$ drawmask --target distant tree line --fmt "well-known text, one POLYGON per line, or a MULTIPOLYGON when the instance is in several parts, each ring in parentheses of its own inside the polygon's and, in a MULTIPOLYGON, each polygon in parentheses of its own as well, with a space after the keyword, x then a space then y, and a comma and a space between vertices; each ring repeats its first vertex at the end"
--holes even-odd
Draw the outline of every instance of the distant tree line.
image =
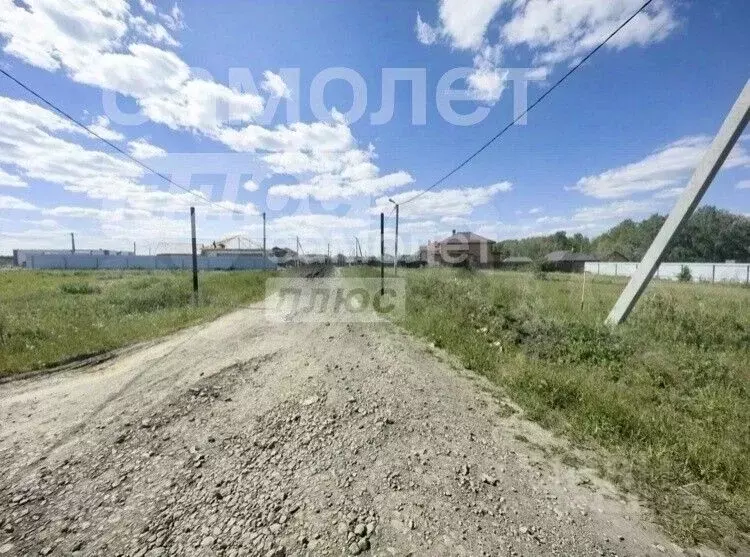
MULTIPOLYGON (((632 261, 640 261, 667 217, 655 214, 640 222, 627 219, 592 240, 578 233, 569 237, 563 230, 550 235, 498 242, 493 248, 496 255, 503 258, 511 256, 526 256, 536 261, 542 259, 548 253, 560 250, 590 253, 605 259, 617 253, 632 261)), ((730 260, 741 262, 750 262, 750 218, 710 206, 705 206, 697 210, 674 240, 664 260, 672 262, 719 262, 730 260)))

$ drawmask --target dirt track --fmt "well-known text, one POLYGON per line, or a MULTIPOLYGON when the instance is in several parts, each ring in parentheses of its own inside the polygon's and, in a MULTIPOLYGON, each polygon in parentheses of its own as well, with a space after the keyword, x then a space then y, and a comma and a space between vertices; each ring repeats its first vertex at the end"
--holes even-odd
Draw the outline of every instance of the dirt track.
POLYGON ((591 475, 559 464, 539 448, 557 443, 537 427, 518 418, 486 382, 452 365, 450 359, 386 324, 300 324, 267 322, 260 304, 90 368, 0 385, 0 555, 343 555, 658 555, 682 553, 645 521, 639 507, 591 475))

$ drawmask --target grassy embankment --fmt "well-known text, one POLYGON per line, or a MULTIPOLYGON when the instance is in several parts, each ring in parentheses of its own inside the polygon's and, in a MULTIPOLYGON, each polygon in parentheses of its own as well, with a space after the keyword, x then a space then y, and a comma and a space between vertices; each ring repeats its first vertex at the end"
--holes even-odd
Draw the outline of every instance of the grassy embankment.
POLYGON ((179 329, 212 319, 239 306, 262 299, 265 294, 265 281, 272 273, 255 271, 239 272, 203 272, 200 276, 200 304, 193 307, 191 274, 185 272, 101 271, 0 271, 0 376, 52 366, 84 356, 96 354, 167 334, 179 329))
POLYGON ((501 386, 533 419, 571 439, 577 446, 594 449, 596 463, 605 475, 641 495, 650 504, 661 524, 679 541, 713 543, 730 550, 750 547, 750 291, 747 287, 654 282, 626 324, 613 330, 601 323, 624 286, 624 280, 588 279, 585 306, 581 309, 582 275, 550 275, 543 280, 530 274, 427 270, 403 272, 407 280, 407 313, 400 325, 458 356, 464 365, 501 386))

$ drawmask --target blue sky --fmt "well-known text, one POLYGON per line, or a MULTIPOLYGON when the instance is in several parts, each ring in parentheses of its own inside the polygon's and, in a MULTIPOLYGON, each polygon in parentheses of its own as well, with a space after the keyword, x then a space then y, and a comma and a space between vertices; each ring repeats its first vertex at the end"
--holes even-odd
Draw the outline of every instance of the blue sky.
MULTIPOLYGON (((642 0, 451 0, 328 2, 165 2, 146 0, 0 0, 0 66, 118 145, 197 194, 192 195, 171 187, 59 117, 8 79, 0 76, 0 254, 21 247, 68 247, 68 234, 75 231, 80 248, 126 248, 137 242, 139 253, 187 249, 189 205, 198 207, 200 240, 205 243, 237 234, 261 241, 261 212, 267 211, 269 243, 293 247, 298 235, 306 252, 331 250, 351 254, 355 235, 373 253, 378 245, 378 212, 390 209, 389 196, 401 202, 436 180, 514 118, 515 77, 527 71, 529 103, 637 8, 642 0), (443 74, 463 66, 465 78, 452 84, 470 99, 452 104, 457 113, 487 112, 480 122, 464 127, 447 120, 435 104, 443 74), (392 89, 389 75, 394 67, 425 77, 425 124, 413 124, 414 83, 402 80, 396 84, 393 117, 382 123, 371 121, 392 89), (361 83, 357 88, 334 79, 316 96, 315 76, 343 67, 361 83), (362 107, 365 114, 344 116, 354 104, 362 107)), ((401 244, 407 253, 458 228, 500 239, 564 230, 594 235, 623 220, 669 210, 750 74, 749 4, 743 0, 697 1, 657 0, 528 117, 527 125, 517 126, 439 188, 402 207, 401 244)), ((750 134, 746 132, 703 202, 750 215, 750 134)))

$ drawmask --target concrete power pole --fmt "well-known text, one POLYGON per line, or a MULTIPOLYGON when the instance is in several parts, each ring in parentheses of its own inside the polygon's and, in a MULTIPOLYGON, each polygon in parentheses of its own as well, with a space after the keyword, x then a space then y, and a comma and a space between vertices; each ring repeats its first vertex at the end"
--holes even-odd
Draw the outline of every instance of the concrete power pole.
POLYGON ((71 239, 71 251, 74 255, 76 251, 75 242, 75 235, 74 233, 70 233, 71 239))
POLYGON ((198 272, 197 249, 197 241, 195 213, 195 207, 190 207, 191 229, 191 236, 192 258, 193 286, 193 301, 197 306, 198 298, 198 272))
POLYGON ((665 251, 673 238, 679 231, 695 209, 731 151, 747 124, 750 116, 750 81, 749 79, 706 153, 696 169, 691 179, 631 278, 606 320, 609 325, 616 325, 625 321, 657 269, 665 251))

